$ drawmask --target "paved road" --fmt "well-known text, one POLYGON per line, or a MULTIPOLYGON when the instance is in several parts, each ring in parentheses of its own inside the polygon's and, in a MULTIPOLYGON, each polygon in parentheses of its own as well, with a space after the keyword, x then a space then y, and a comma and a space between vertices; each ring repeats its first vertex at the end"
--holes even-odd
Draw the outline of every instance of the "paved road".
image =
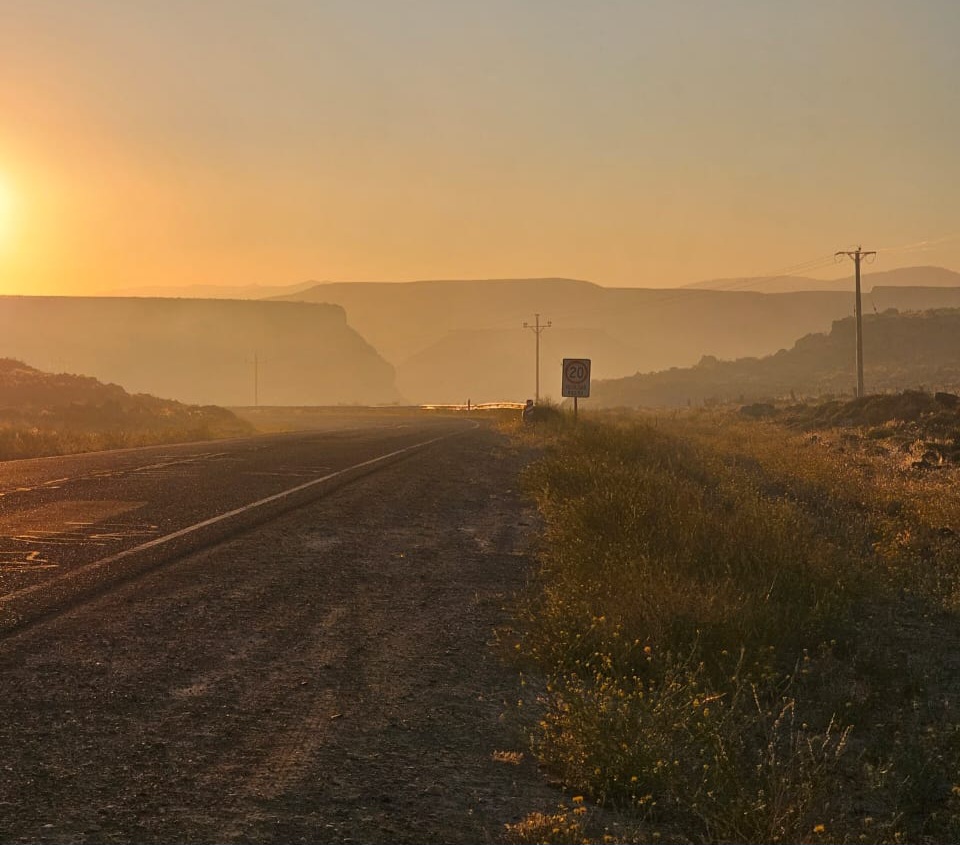
MULTIPOLYGON (((511 642, 509 604, 526 581, 535 515, 516 490, 524 454, 485 425, 411 453, 409 457, 210 547, 177 558, 49 617, 0 636, 0 842, 101 842, 488 842, 503 839, 505 826, 532 811, 549 812, 558 800, 521 744, 529 708, 516 709, 522 688, 515 668, 500 658, 511 642)), ((49 539, 53 546, 32 545, 61 568, 93 542, 108 550, 155 533, 335 468, 452 430, 451 424, 402 421, 402 428, 369 428, 53 462, 71 473, 48 473, 24 464, 18 484, 42 489, 6 492, 36 509, 55 502, 85 502, 88 519, 62 520, 61 533, 52 535, 49 521, 6 535, 49 539), (90 519, 91 502, 142 502, 135 510, 103 505, 99 520, 90 519)))
MULTIPOLYGON (((366 415, 332 417, 321 430, 219 441, 0 463, 0 627, 9 627, 25 615, 19 605, 13 623, 3 620, 3 610, 28 593, 38 600, 47 598, 55 585, 71 582, 70 590, 95 586, 79 575, 94 562, 133 549, 191 526, 364 462, 465 428, 464 421, 421 416, 366 415)), ((258 518, 257 512, 246 512, 196 539, 216 539, 258 518)), ((149 550, 151 563, 184 547, 183 542, 149 550)), ((109 576, 105 566, 98 578, 109 576)), ((136 566, 144 567, 142 554, 136 566)))

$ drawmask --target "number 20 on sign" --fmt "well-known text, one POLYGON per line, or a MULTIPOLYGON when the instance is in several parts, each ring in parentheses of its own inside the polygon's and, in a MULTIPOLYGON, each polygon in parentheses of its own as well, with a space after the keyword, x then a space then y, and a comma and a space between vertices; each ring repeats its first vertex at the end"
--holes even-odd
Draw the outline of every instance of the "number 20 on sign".
POLYGON ((564 358, 563 362, 562 377, 562 397, 585 398, 590 396, 590 379, 591 359, 582 359, 564 358))

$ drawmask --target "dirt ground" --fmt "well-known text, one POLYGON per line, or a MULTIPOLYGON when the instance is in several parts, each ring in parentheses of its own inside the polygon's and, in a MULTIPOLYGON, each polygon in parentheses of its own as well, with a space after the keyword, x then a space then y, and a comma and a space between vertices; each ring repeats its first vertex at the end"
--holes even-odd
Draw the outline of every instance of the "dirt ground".
POLYGON ((277 520, 150 573, 66 612, 0 640, 0 841, 15 842, 482 842, 502 840, 506 823, 556 806, 558 799, 527 754, 518 765, 494 759, 494 751, 524 751, 517 672, 493 645, 495 628, 509 622, 509 602, 529 574, 536 515, 517 492, 517 474, 526 456, 487 428, 442 442, 277 520))

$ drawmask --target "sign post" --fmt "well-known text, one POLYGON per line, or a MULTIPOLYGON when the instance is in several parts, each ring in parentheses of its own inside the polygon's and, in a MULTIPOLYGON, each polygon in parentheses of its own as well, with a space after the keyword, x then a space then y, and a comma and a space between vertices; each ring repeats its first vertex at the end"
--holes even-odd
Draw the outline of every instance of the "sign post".
POLYGON ((562 368, 562 397, 574 399, 574 419, 578 418, 578 398, 588 398, 590 394, 590 381, 591 359, 577 358, 564 358, 562 368))

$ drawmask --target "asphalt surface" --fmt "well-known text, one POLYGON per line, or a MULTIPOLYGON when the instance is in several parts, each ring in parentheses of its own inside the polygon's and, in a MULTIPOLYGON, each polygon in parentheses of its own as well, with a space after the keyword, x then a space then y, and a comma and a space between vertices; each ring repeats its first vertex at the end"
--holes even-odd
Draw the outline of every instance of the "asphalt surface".
POLYGON ((0 463, 0 631, 17 627, 113 580, 137 573, 168 558, 195 549, 323 493, 326 485, 310 485, 313 481, 335 475, 349 468, 470 427, 465 421, 419 416, 340 415, 319 424, 326 427, 311 431, 0 463), (248 511, 245 506, 305 485, 303 492, 248 511), (209 519, 219 523, 168 542, 157 542, 209 519), (220 521, 216 517, 239 510, 230 520, 220 521))
MULTIPOLYGON (((558 799, 523 746, 533 710, 516 706, 524 686, 506 655, 512 652, 510 605, 530 574, 529 548, 538 524, 534 508, 518 492, 518 477, 529 455, 486 425, 394 419, 387 423, 372 419, 347 430, 46 462, 73 471, 49 474, 33 466, 34 488, 17 493, 36 510, 54 502, 100 514, 99 520, 71 518, 7 532, 7 541, 39 537, 53 543, 43 552, 61 578, 73 559, 142 541, 150 532, 166 530, 375 456, 451 432, 464 432, 384 462, 361 477, 191 553, 184 554, 0 635, 0 843, 496 842, 529 812, 549 812, 558 799), (142 502, 136 508, 103 503, 142 502)), ((45 595, 58 583, 50 579, 34 586, 45 595)))

